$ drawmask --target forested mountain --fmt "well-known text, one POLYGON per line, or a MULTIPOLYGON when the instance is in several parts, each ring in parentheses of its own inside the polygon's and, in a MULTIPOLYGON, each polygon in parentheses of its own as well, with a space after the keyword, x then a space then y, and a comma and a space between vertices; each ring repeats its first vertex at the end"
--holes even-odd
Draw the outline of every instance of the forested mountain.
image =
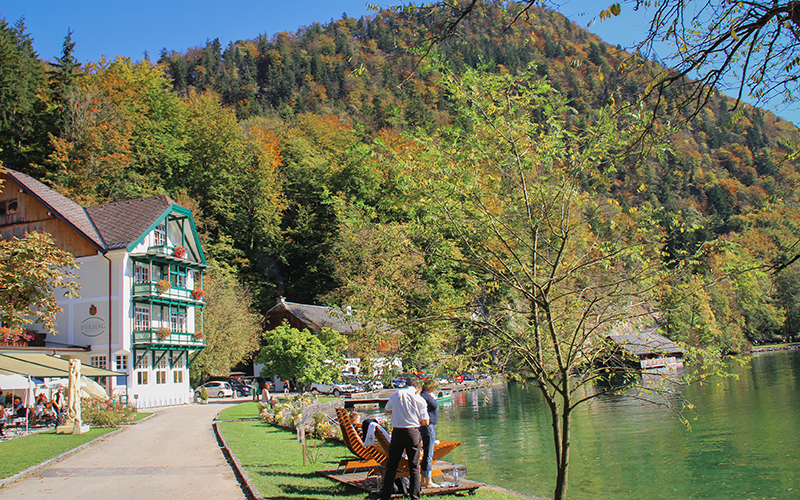
MULTIPOLYGON (((628 56, 553 11, 533 9, 529 18, 510 24, 514 14, 499 1, 463 24, 462 31, 426 56, 426 40, 440 13, 423 9, 385 10, 367 18, 347 18, 222 46, 217 39, 183 53, 163 50, 157 62, 120 59, 79 66, 71 55, 73 40, 67 37, 62 56, 54 61, 43 61, 34 53, 23 25, 0 24, 0 160, 6 165, 39 178, 84 204, 166 192, 196 212, 211 255, 235 268, 256 293, 259 308, 266 311, 279 293, 296 302, 328 301, 348 278, 338 253, 354 234, 343 234, 346 220, 355 210, 369 220, 402 224, 415 212, 402 197, 396 152, 414 148, 405 132, 471 127, 457 111, 442 81, 445 66, 458 75, 468 68, 514 74, 530 70, 550 81, 574 110, 567 118, 568 125, 580 130, 607 102, 633 102, 646 86, 654 63, 638 60, 639 72, 620 71, 620 63, 628 56)), ((705 249, 695 271, 706 276, 788 259, 800 235, 798 211, 798 162, 787 155, 800 138, 797 128, 770 113, 747 106, 732 114, 732 100, 718 95, 686 129, 672 136, 669 151, 606 174, 596 191, 627 206, 661 206, 660 223, 670 236, 664 254, 674 259, 705 249)), ((800 272, 791 266, 776 274, 732 275, 700 296, 689 298, 679 292, 683 283, 663 291, 661 307, 668 311, 671 329, 701 343, 716 342, 736 350, 744 339, 796 334, 800 326, 800 272)), ((420 271, 433 289, 457 288, 457 278, 420 271)))

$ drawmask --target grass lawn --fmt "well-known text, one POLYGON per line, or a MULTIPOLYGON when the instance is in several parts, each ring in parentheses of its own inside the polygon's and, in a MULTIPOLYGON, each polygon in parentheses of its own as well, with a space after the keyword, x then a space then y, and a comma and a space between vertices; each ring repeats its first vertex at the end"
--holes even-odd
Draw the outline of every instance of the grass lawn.
MULTIPOLYGON (((307 464, 303 466, 302 449, 294 433, 259 421, 221 422, 220 426, 226 440, 245 468, 255 486, 266 499, 300 499, 317 500, 368 499, 374 500, 375 496, 356 488, 350 487, 318 475, 315 470, 336 468, 342 458, 354 458, 342 443, 334 442, 323 442, 309 439, 307 464)), ((230 419, 234 415, 247 415, 239 418, 251 418, 257 411, 256 403, 246 403, 223 411, 219 419, 230 419), (252 404, 251 409, 242 408, 252 404)), ((472 498, 479 500, 506 500, 519 498, 499 492, 481 489, 472 498)), ((438 500, 450 500, 463 497, 451 495, 430 497, 438 500)))
POLYGON ((55 430, 45 431, 16 438, 0 443, 0 454, 3 458, 0 462, 0 477, 5 478, 20 472, 32 466, 66 452, 98 437, 115 430, 114 428, 92 428, 87 433, 79 435, 65 434, 56 435, 55 430))
POLYGON ((133 418, 133 422, 137 422, 140 420, 153 414, 152 412, 137 412, 133 418))

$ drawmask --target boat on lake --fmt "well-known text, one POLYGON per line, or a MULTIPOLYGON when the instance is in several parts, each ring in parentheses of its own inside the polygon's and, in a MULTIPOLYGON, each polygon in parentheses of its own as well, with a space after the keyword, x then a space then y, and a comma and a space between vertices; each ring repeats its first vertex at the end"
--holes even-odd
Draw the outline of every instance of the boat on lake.
POLYGON ((439 390, 440 391, 436 391, 435 396, 437 403, 450 403, 452 400, 452 392, 439 390))

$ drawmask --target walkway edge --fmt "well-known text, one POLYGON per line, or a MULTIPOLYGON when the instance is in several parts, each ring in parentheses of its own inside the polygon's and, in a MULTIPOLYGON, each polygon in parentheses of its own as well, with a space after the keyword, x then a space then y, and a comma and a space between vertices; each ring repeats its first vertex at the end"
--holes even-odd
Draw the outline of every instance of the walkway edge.
POLYGON ((33 475, 40 470, 48 466, 58 462, 72 455, 101 441, 109 438, 127 429, 127 427, 120 427, 120 428, 103 435, 54 457, 32 466, 26 469, 21 472, 7 478, 0 480, 0 488, 1 488, 25 478, 30 475, 33 475))
POLYGON ((264 500, 264 498, 252 482, 248 473, 244 468, 237 455, 229 447, 219 426, 219 422, 215 421, 212 425, 216 436, 225 457, 231 462, 233 470, 249 499, 254 500, 264 500))

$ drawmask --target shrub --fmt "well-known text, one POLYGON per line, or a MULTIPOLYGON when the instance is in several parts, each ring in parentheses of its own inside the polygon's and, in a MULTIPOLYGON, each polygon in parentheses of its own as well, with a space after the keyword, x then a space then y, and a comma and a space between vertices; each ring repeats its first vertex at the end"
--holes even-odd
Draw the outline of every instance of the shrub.
POLYGON ((102 400, 94 398, 83 398, 81 401, 81 411, 82 423, 95 427, 116 427, 131 422, 137 413, 137 409, 132 406, 120 404, 112 400, 102 400))

